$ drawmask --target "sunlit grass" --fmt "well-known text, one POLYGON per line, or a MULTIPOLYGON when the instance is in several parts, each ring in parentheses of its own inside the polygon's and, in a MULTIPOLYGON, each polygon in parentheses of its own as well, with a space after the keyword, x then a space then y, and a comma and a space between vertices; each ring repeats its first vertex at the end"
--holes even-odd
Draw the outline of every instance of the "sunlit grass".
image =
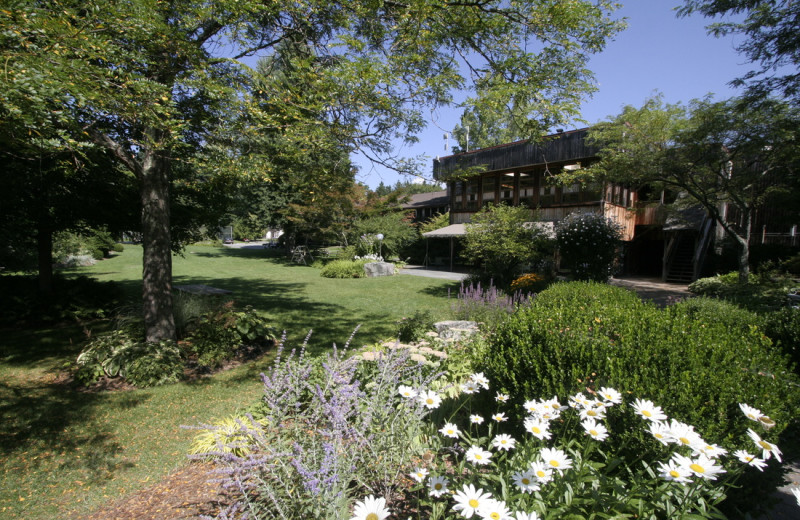
MULTIPOLYGON (((154 483, 186 461, 186 451, 194 432, 181 426, 205 423, 230 414, 256 401, 261 390, 258 374, 269 366, 271 356, 202 380, 149 389, 100 393, 77 392, 59 383, 59 374, 80 350, 86 331, 81 325, 46 329, 2 331, 0 358, 0 405, 3 420, 0 424, 0 518, 79 518, 122 495, 154 483)), ((277 328, 285 330, 292 344, 299 344, 310 328, 314 330, 310 346, 313 352, 323 352, 334 343, 343 344, 358 324, 362 325, 353 343, 358 346, 393 336, 396 320, 418 309, 428 309, 445 318, 449 310, 446 291, 453 283, 410 276, 352 280, 333 280, 320 277, 318 269, 293 265, 263 250, 234 250, 210 247, 189 247, 183 257, 174 257, 175 284, 204 284, 232 290, 237 305, 251 305, 273 320, 277 328)), ((128 308, 135 311, 141 288, 141 248, 127 245, 124 253, 90 267, 69 272, 119 282, 131 300, 128 308)), ((95 323, 86 329, 95 334, 112 326, 112 322, 95 323)))

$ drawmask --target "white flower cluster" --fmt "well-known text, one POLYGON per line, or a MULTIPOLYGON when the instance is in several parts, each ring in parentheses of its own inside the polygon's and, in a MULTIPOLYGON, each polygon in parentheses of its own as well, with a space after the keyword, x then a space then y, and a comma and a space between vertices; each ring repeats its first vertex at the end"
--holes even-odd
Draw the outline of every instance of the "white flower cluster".
MULTIPOLYGON (((676 449, 668 461, 659 463, 660 478, 680 484, 687 484, 696 479, 714 480, 726 471, 718 460, 729 452, 718 445, 706 442, 692 426, 668 417, 660 407, 645 399, 635 399, 630 405, 636 413, 647 421, 648 431, 656 441, 676 449)), ((567 407, 556 398, 526 401, 523 405, 527 415, 524 421, 525 431, 540 441, 550 440, 552 436, 550 424, 570 409, 578 416, 585 435, 598 442, 604 442, 610 435, 605 422, 609 409, 623 402, 622 394, 613 388, 603 387, 591 398, 581 393, 569 396, 567 407)), ((512 511, 507 503, 494 497, 492 493, 467 482, 458 491, 450 491, 448 478, 441 475, 430 476, 427 467, 417 467, 410 476, 421 485, 427 481, 428 494, 435 498, 452 495, 454 502, 452 509, 464 518, 511 520, 538 520, 543 511, 512 511)), ((520 493, 534 493, 550 482, 571 470, 576 463, 564 450, 543 446, 524 467, 510 474, 514 485, 520 493)), ((488 467, 495 462, 495 456, 515 449, 518 441, 508 434, 497 434, 488 442, 495 453, 483 447, 454 423, 448 422, 437 431, 445 438, 458 439, 468 444, 463 460, 478 467, 488 467)), ((744 464, 762 470, 772 456, 781 462, 781 453, 777 446, 763 439, 750 428, 747 434, 761 453, 761 458, 740 449, 732 454, 744 464)), ((384 519, 389 513, 381 499, 369 497, 355 507, 358 513, 350 520, 384 519), (365 514, 368 509, 374 516, 365 514)), ((406 386, 400 386, 398 392, 407 399, 418 399, 421 405, 431 409, 436 408, 441 404, 441 398, 433 391, 418 391, 406 386)), ((489 388, 489 381, 482 373, 472 374, 460 388, 467 395, 489 388)), ((775 423, 760 411, 745 404, 739 404, 745 416, 768 429, 775 423)), ((507 421, 505 412, 498 412, 491 416, 492 424, 500 424, 507 421)), ((484 418, 478 414, 470 414, 471 425, 483 424, 484 418)), ((498 393, 495 400, 502 404, 509 401, 509 395, 498 393)), ((800 505, 800 488, 792 490, 800 505)))

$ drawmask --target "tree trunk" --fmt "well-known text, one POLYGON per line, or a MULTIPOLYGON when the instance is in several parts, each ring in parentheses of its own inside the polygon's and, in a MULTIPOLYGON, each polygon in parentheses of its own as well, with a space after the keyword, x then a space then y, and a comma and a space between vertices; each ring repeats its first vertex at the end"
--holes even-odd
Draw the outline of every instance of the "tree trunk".
POLYGON ((751 235, 752 223, 752 210, 746 211, 744 237, 737 236, 737 239, 739 247, 739 263, 738 282, 741 284, 745 284, 749 283, 749 243, 751 235))
POLYGON ((143 309, 146 341, 176 340, 176 330, 173 313, 172 282, 172 261, 170 229, 169 168, 168 160, 156 151, 145 151, 141 170, 140 189, 142 206, 141 227, 143 242, 143 309))
POLYGON ((49 296, 53 293, 53 261, 52 257, 53 243, 53 235, 49 225, 41 216, 37 226, 37 243, 38 265, 38 288, 40 295, 49 296))

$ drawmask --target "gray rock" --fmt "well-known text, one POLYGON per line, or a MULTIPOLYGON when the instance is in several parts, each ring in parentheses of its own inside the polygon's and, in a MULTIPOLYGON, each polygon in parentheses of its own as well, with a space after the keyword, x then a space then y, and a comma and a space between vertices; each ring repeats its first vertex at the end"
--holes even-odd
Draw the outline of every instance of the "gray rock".
POLYGON ((364 269, 367 277, 373 277, 390 276, 394 275, 394 264, 387 262, 373 262, 364 264, 364 269))
POLYGON ((433 324, 440 338, 444 340, 459 340, 473 335, 478 332, 478 326, 476 322, 472 321, 443 321, 433 324))

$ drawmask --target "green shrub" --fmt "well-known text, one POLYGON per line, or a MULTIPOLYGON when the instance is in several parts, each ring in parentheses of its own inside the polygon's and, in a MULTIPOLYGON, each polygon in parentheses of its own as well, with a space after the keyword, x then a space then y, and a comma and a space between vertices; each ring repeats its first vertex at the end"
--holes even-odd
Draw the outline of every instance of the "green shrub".
POLYGON ((400 342, 413 342, 423 339, 426 333, 433 330, 434 319, 432 313, 426 310, 417 311, 410 317, 405 317, 397 322, 396 334, 400 342))
POLYGON ((139 387, 157 386, 178 381, 182 377, 184 363, 179 349, 174 342, 164 341, 157 343, 147 343, 133 338, 130 332, 123 329, 104 334, 91 340, 78 356, 74 375, 75 381, 88 386, 104 376, 112 378, 121 377, 129 383, 139 387))
POLYGON ((354 278, 362 278, 366 276, 364 270, 364 264, 368 262, 364 260, 334 260, 323 267, 320 272, 321 276, 328 278, 337 278, 341 279, 354 278))
POLYGON ((229 302, 219 309, 205 314, 196 322, 187 338, 190 352, 197 356, 197 362, 200 366, 214 368, 219 367, 223 362, 245 353, 249 349, 257 352, 274 341, 276 337, 275 332, 266 319, 259 316, 252 307, 246 307, 243 311, 238 311, 233 308, 233 303, 229 302))
POLYGON ((606 281, 613 273, 618 254, 618 249, 622 242, 622 227, 613 220, 596 213, 572 213, 557 223, 556 228, 556 240, 562 267, 570 269, 574 278, 580 280, 606 281))
POLYGON ((689 290, 694 294, 719 298, 735 303, 746 309, 760 312, 777 310, 784 305, 788 291, 797 284, 791 278, 772 269, 765 269, 756 274, 750 273, 748 284, 738 284, 738 272, 733 272, 706 278, 701 278, 689 285, 689 290))
MULTIPOLYGON (((645 304, 625 289, 589 283, 555 284, 540 294, 530 306, 521 308, 508 320, 501 325, 492 337, 481 368, 498 387, 518 400, 590 391, 603 386, 611 386, 663 405, 668 415, 680 417, 713 438, 726 439, 741 433, 745 425, 737 403, 757 403, 781 426, 770 433, 775 436, 792 421, 800 399, 796 377, 787 367, 787 361, 756 326, 758 318, 724 302, 687 302, 661 310, 650 304, 645 304), (725 318, 728 313, 738 313, 736 319, 725 318)), ((638 444, 627 438, 628 449, 635 449, 638 444)))
POLYGON ((764 332, 783 353, 788 356, 794 364, 797 371, 800 366, 800 309, 784 308, 764 315, 764 332))

